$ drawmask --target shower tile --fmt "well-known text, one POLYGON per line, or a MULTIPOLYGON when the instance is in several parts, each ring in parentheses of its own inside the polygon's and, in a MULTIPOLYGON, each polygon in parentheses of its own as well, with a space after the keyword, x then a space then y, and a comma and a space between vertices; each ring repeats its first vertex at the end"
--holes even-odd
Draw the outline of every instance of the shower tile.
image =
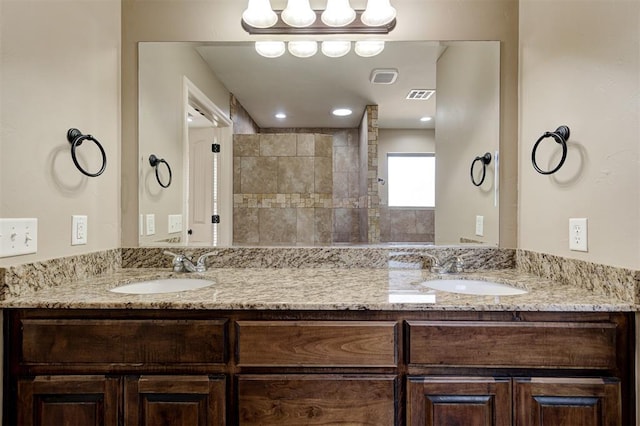
POLYGON ((297 208, 297 244, 307 244, 312 245, 314 242, 314 208, 297 208))
POLYGON ((275 156, 279 157, 284 156, 296 156, 297 142, 296 134, 262 134, 260 137, 260 156, 265 157, 275 156))
POLYGON ((314 159, 315 187, 315 192, 322 193, 330 193, 333 191, 332 164, 331 158, 324 157, 320 157, 314 159))
POLYGON ((310 157, 282 157, 277 159, 278 164, 277 173, 277 193, 310 193, 314 192, 314 163, 314 159, 310 157))
POLYGON ((333 154, 333 136, 329 135, 325 135, 315 134, 315 157, 327 157, 331 158, 333 154))
POLYGON ((259 218, 260 244, 284 244, 282 243, 293 244, 296 242, 297 234, 297 209, 293 208, 273 208, 269 209, 259 209, 259 218))
POLYGON ((332 209, 322 208, 315 208, 315 242, 321 244, 326 244, 331 243, 333 225, 332 214, 332 209))
POLYGON ((237 134, 232 138, 234 139, 233 146, 233 154, 235 157, 242 156, 259 156, 260 139, 260 135, 256 134, 237 134))
POLYGON ((234 243, 240 243, 244 244, 251 243, 255 244, 259 242, 259 233, 258 210, 257 208, 234 208, 233 235, 233 239, 234 243))
POLYGON ((299 156, 311 156, 311 157, 315 155, 315 138, 313 134, 297 134, 297 148, 296 155, 299 156))
POLYGON ((271 157, 241 157, 241 193, 277 193, 278 164, 278 159, 271 157))

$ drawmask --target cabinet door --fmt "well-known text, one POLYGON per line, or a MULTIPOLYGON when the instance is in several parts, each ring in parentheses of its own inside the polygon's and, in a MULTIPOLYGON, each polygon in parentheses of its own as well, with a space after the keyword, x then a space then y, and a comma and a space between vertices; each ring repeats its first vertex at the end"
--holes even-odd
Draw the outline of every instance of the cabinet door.
POLYGON ((173 426, 200 426, 225 425, 225 403, 226 381, 224 377, 194 376, 142 376, 140 377, 127 377, 125 381, 125 425, 138 426, 154 426, 158 425, 173 426))
POLYGON ((511 424, 511 382, 509 378, 473 377, 409 377, 407 383, 407 424, 412 426, 421 425, 456 425, 475 426, 502 425, 507 426, 511 424))
POLYGON ((17 385, 17 406, 18 424, 28 426, 60 425, 73 426, 114 425, 118 423, 118 407, 120 380, 116 378, 109 378, 102 376, 39 376, 32 379, 19 379, 17 385))
POLYGON ((396 420, 396 406, 394 401, 396 393, 396 376, 350 375, 240 375, 238 381, 239 425, 312 425, 345 424, 381 426, 395 425, 396 420))
POLYGON ((620 383, 615 379, 585 378, 524 378, 515 380, 515 412, 516 424, 521 426, 538 425, 570 426, 577 425, 585 426, 594 425, 622 425, 621 414, 621 404, 620 383))

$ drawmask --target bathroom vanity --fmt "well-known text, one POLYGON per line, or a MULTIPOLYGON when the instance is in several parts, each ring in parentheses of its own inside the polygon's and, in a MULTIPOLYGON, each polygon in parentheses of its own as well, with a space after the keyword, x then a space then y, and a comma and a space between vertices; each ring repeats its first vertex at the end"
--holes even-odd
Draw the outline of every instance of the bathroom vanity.
POLYGON ((524 277, 512 271, 493 273, 493 277, 509 277, 529 291, 525 295, 498 297, 458 295, 435 291, 436 303, 389 303, 390 294, 425 295, 421 282, 430 274, 425 271, 359 270, 223 269, 209 271, 204 275, 217 282, 214 286, 189 292, 146 295, 125 295, 108 292, 109 287, 144 276, 145 271, 126 272, 41 291, 13 299, 5 311, 6 384, 5 415, 6 424, 41 425, 54 423, 148 425, 323 424, 394 425, 464 424, 527 425, 558 424, 609 425, 632 424, 635 418, 633 309, 621 301, 603 301, 600 295, 563 287, 538 277, 524 277))

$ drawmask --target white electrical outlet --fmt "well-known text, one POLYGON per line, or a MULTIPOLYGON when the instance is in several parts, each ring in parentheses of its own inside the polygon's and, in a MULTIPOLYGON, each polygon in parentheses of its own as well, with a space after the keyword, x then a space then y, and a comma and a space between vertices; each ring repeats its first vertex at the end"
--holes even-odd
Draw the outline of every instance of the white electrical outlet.
POLYGON ((182 215, 180 214, 176 214, 174 215, 168 215, 168 233, 178 233, 182 231, 182 215))
POLYGON ((146 217, 146 234, 147 236, 156 234, 155 233, 155 214, 147 214, 146 217))
POLYGON ((38 227, 36 218, 21 218, 19 219, 0 219, 0 257, 8 257, 36 253, 37 251, 37 235, 38 227))
POLYGON ((477 215, 476 218, 475 235, 478 236, 483 236, 484 217, 477 215))
POLYGON ((71 245, 83 245, 87 244, 88 238, 88 217, 85 215, 73 215, 72 218, 71 241, 71 245))
POLYGON ((569 218, 569 246, 570 250, 588 252, 588 243, 587 222, 587 218, 569 218))

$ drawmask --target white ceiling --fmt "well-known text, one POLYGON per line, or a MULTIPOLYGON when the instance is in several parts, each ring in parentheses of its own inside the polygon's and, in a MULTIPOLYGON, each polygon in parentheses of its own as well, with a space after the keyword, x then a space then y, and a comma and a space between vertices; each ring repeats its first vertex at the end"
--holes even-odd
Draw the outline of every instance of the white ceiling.
POLYGON ((262 57, 256 53, 252 43, 240 42, 230 43, 206 43, 195 48, 218 78, 239 101, 260 127, 341 128, 354 128, 359 126, 364 108, 368 105, 379 105, 378 123, 380 128, 417 129, 434 128, 436 95, 425 101, 405 99, 410 89, 436 89, 436 60, 446 47, 442 43, 419 41, 392 41, 386 43, 385 50, 378 56, 371 58, 361 58, 352 51, 346 56, 339 58, 327 58, 320 52, 311 58, 299 59, 287 53, 279 58, 271 59, 262 57), (396 68, 399 74, 395 83, 390 85, 370 84, 371 71, 378 68, 396 68), (337 107, 347 107, 355 111, 350 117, 338 118, 331 115, 331 110, 337 107), (279 111, 287 114, 287 119, 278 119, 273 116, 279 111), (432 116, 433 120, 424 124, 418 120, 424 116, 432 116))

